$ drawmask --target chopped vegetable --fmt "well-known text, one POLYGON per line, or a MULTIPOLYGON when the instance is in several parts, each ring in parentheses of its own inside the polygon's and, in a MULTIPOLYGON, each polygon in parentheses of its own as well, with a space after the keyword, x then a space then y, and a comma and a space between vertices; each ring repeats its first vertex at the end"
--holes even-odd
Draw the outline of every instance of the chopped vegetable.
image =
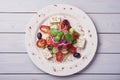
POLYGON ((65 34, 61 31, 57 33, 57 36, 61 37, 65 34))
POLYGON ((58 48, 54 47, 52 50, 52 51, 54 54, 59 52, 58 48))
POLYGON ((80 35, 76 32, 75 31, 72 35, 73 38, 77 39, 79 36, 80 35))
POLYGON ((56 59, 59 63, 60 62, 63 60, 63 54, 60 52, 59 51, 56 55, 56 59))
POLYGON ((73 39, 72 44, 76 44, 77 43, 77 39, 73 39))
POLYGON ((57 35, 54 39, 55 42, 58 42, 60 39, 59 35, 58 37, 57 35))
POLYGON ((69 32, 71 35, 76 31, 72 28, 70 28, 69 31, 69 32))
POLYGON ((50 30, 50 26, 42 25, 41 24, 40 29, 43 33, 45 33, 49 34, 50 30))
POLYGON ((61 23, 59 22, 52 22, 49 24, 54 25, 59 25, 61 23))
POLYGON ((48 50, 52 51, 53 47, 54 46, 47 46, 48 50))
POLYGON ((75 47, 71 45, 69 49, 68 50, 69 52, 73 54, 76 53, 76 48, 75 47))
POLYGON ((54 39, 51 35, 50 38, 47 39, 47 45, 52 46, 54 46, 55 48, 56 44, 54 41, 54 39))
POLYGON ((69 42, 72 42, 72 35, 68 33, 66 34, 65 35, 64 39, 69 42))
POLYGON ((61 49, 63 50, 61 51, 63 54, 67 54, 69 52, 65 49, 61 49))
POLYGON ((58 28, 58 26, 53 24, 52 23, 50 27, 56 29, 58 28))
POLYGON ((50 31, 50 33, 52 36, 56 36, 58 32, 55 28, 51 28, 50 31))
POLYGON ((45 39, 41 39, 36 42, 37 47, 42 48, 44 48, 46 45, 46 40, 45 39))

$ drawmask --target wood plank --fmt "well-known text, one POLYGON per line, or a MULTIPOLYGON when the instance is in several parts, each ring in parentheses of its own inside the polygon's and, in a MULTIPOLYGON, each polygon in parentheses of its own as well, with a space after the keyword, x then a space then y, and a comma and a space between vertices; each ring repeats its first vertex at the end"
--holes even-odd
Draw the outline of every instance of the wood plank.
MULTIPOLYGON (((24 73, 26 74, 27 73, 31 74, 29 73, 45 73, 43 72, 34 65, 30 59, 27 54, 0 54, 0 74, 10 73, 10 74, 14 73, 13 74, 19 73, 17 74, 24 73)), ((91 74, 95 73, 93 74, 98 73, 104 74, 106 73, 111 74, 109 73, 114 74, 120 74, 120 67, 119 69, 120 64, 119 57, 120 59, 120 54, 97 54, 91 64, 89 64, 89 66, 80 73, 89 73, 89 74, 93 73, 91 74)))
POLYGON ((0 34, 0 44, 3 46, 0 46, 0 52, 26 52, 25 45, 25 41, 24 43, 25 39, 25 34, 0 34))
POLYGON ((0 26, 0 32, 25 32, 25 29, 27 25, 31 18, 32 18, 33 14, 0 14, 0 24, 1 28, 0 26))
MULTIPOLYGON (((30 14, 26 13, 28 14, 0 14, 0 27, 1 25, 0 30, 0 32, 25 32, 25 30, 26 26, 34 14, 30 14)), ((120 33, 120 26, 119 28, 120 22, 120 14, 89 14, 90 18, 91 17, 95 24, 97 29, 98 33, 120 33)))
POLYGON ((11 0, 13 1, 5 0, 1 0, 0 3, 1 8, 0 6, 0 12, 34 12, 38 11, 42 8, 48 5, 53 4, 59 3, 64 4, 62 3, 66 4, 70 4, 78 7, 82 9, 86 12, 91 13, 119 13, 120 11, 120 4, 119 6, 120 1, 118 0, 78 0, 75 4, 74 0, 66 1, 68 0, 53 0, 55 1, 51 0, 43 0, 45 1, 37 0, 29 0, 31 1, 27 0, 26 1, 22 0, 11 0))
POLYGON ((120 53, 120 48, 119 50, 120 44, 119 45, 120 41, 120 34, 99 34, 98 36, 99 40, 98 47, 98 51, 96 52, 101 53, 120 53))
POLYGON ((93 21, 97 29, 98 33, 120 33, 120 26, 119 28, 120 24, 120 14, 89 14, 89 15, 93 21))
POLYGON ((74 75, 66 77, 58 77, 47 75, 0 75, 0 80, 9 80, 7 79, 12 80, 38 80, 42 79, 43 80, 119 80, 120 79, 120 75, 74 75))
MULTIPOLYGON (((0 44, 3 46, 0 46, 0 52, 26 52, 25 43, 24 45, 25 41, 24 43, 25 39, 25 34, 0 34, 0 44)), ((100 53, 114 53, 112 52, 116 53, 120 53, 120 48, 119 50, 120 46, 120 34, 101 34, 97 35, 99 36, 99 42, 98 46, 99 44, 97 52, 100 53)))

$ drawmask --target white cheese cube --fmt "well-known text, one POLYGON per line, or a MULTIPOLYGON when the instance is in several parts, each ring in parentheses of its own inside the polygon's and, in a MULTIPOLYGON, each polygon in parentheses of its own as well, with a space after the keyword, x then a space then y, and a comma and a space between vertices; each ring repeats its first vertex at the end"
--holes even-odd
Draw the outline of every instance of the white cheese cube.
POLYGON ((52 54, 50 52, 46 47, 42 52, 43 56, 47 59, 48 59, 52 58, 52 54))
POLYGON ((80 38, 76 41, 78 42, 73 46, 80 48, 83 48, 81 49, 85 48, 86 41, 85 38, 80 38))

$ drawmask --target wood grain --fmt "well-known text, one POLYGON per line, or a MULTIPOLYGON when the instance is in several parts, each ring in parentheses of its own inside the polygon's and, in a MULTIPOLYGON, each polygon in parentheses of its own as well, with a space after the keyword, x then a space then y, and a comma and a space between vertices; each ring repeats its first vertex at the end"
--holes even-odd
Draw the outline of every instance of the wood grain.
MULTIPOLYGON (((25 32, 25 29, 28 23, 34 14, 35 13, 30 14, 26 13, 28 14, 23 13, 25 14, 18 13, 20 14, 2 14, 4 13, 0 14, 0 27, 1 25, 0 29, 0 33, 11 32, 17 32, 15 33, 20 32, 25 32)), ((119 28, 120 22, 120 14, 89 14, 89 15, 95 24, 97 29, 98 33, 120 33, 120 26, 119 28)))
POLYGON ((39 0, 13 0, 11 1, 7 0, 4 0, 0 1, 0 7, 1 5, 0 10, 0 12, 34 12, 38 11, 42 8, 48 5, 53 4, 59 3, 64 4, 62 3, 66 4, 70 4, 80 8, 86 12, 89 13, 120 13, 120 9, 119 9, 120 7, 119 2, 120 4, 120 0, 79 0, 76 2, 73 0, 68 1, 66 0, 53 0, 55 1, 51 0, 43 0, 45 1, 39 0))
POLYGON ((74 75, 66 77, 58 77, 47 75, 0 75, 0 80, 9 80, 7 79, 12 80, 41 80, 39 79, 46 80, 89 80, 87 79, 92 80, 114 80, 112 79, 117 80, 119 80, 120 79, 120 75, 74 75))
MULTIPOLYGON (((11 34, 7 33, 9 34, 5 33, 7 34, 0 34, 0 44, 3 46, 0 46, 0 52, 26 52, 25 43, 25 34, 11 34)), ((99 37, 98 49, 97 52, 100 53, 120 53, 120 48, 119 50, 120 46, 120 34, 100 34, 98 35, 99 37)))
MULTIPOLYGON (((10 74, 15 73, 13 74, 18 73, 18 74, 21 73, 28 73, 26 74, 35 73, 45 73, 43 72, 34 65, 27 54, 0 54, 0 74, 7 73, 12 73, 10 74)), ((120 74, 120 70, 119 66, 120 64, 119 57, 120 59, 120 54, 97 54, 94 59, 87 68, 82 71, 81 73, 89 73, 93 74, 93 73, 95 74, 99 73, 103 74, 102 73, 104 74, 106 73, 111 74, 109 73, 114 74, 120 74)))
POLYGON ((0 3, 0 54, 0 80, 41 80, 39 79, 46 80, 120 80, 120 63, 119 58, 120 60, 120 26, 120 0, 77 0, 77 2, 75 2, 75 0, 28 0, 11 0, 13 1, 7 0, 1 0, 0 3), (91 18, 95 24, 96 26, 99 38, 99 44, 97 52, 95 57, 88 67, 81 72, 77 74, 71 76, 65 77, 57 77, 49 75, 46 73, 37 68, 32 62, 26 53, 27 53, 25 47, 24 43, 25 35, 25 29, 27 24, 35 13, 48 5, 53 4, 57 4, 55 3, 60 3, 69 4, 77 7, 81 9, 87 13, 91 18))

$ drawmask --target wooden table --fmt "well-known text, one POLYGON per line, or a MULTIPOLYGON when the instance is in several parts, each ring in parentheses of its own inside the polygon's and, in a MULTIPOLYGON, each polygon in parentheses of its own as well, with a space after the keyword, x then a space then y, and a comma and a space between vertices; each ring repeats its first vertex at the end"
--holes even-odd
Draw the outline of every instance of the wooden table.
POLYGON ((120 0, 69 0, 21 0, 1 0, 0 3, 0 80, 120 80, 120 0), (58 3, 64 3, 73 5, 83 10, 91 17, 94 22, 96 26, 99 38, 98 50, 97 50, 95 58, 89 66, 81 72, 71 76, 65 77, 58 77, 52 76, 38 69, 32 62, 28 56, 26 51, 24 42, 25 38, 25 29, 27 24, 33 15, 42 8, 50 4, 55 4, 58 3))

